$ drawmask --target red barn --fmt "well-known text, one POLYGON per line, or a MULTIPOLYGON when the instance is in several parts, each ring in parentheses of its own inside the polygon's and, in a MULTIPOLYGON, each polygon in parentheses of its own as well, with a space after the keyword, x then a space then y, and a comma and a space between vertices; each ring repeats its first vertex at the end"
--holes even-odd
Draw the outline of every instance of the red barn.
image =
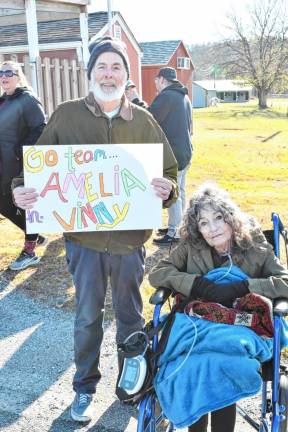
POLYGON ((160 68, 167 66, 175 68, 177 71, 177 78, 188 88, 190 101, 192 101, 192 76, 194 68, 189 52, 182 40, 173 40, 169 41, 145 42, 139 44, 144 54, 142 58, 142 98, 150 105, 156 95, 156 90, 154 82, 154 79, 160 68))

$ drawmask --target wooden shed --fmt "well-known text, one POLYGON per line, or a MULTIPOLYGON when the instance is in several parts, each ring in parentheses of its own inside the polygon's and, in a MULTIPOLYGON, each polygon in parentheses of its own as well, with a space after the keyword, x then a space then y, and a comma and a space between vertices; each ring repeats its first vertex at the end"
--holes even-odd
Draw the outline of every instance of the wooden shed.
MULTIPOLYGON (((77 16, 70 18, 67 12, 62 19, 57 19, 38 22, 39 51, 42 58, 74 60, 86 64, 89 56, 87 49, 88 43, 91 39, 100 37, 109 33, 108 16, 108 12, 96 12, 88 15, 88 31, 85 46, 83 46, 83 39, 81 29, 81 21, 77 16)), ((112 12, 111 28, 112 34, 115 38, 123 40, 126 44, 131 65, 131 78, 136 84, 140 94, 142 93, 141 68, 141 61, 142 51, 136 39, 123 18, 119 12, 112 12)), ((13 54, 17 56, 18 60, 22 61, 24 54, 28 52, 28 38, 26 24, 13 25, 9 20, 10 25, 5 25, 4 19, 0 28, 0 56, 9 57, 13 54)), ((54 18, 58 18, 55 14, 54 18)))
POLYGON ((18 35, 14 35, 14 30, 17 34, 17 29, 22 27, 22 31, 25 31, 25 39, 17 42, 21 44, 26 44, 26 51, 29 55, 29 76, 35 91, 38 92, 38 81, 37 62, 39 58, 39 52, 38 29, 37 22, 52 20, 66 15, 70 16, 77 16, 80 22, 81 36, 81 45, 86 57, 88 52, 87 45, 87 7, 90 3, 90 0, 43 0, 39 1, 33 0, 1 0, 0 5, 0 41, 3 49, 0 52, 0 56, 6 50, 9 55, 13 51, 11 45, 14 45, 18 35), (12 43, 8 40, 12 35, 12 43))
POLYGON ((167 66, 175 68, 177 72, 177 79, 183 83, 188 88, 190 101, 192 98, 192 76, 194 68, 190 54, 182 40, 170 40, 168 41, 146 42, 140 43, 140 46, 143 51, 142 66, 142 91, 143 99, 150 105, 156 95, 156 91, 154 79, 160 68, 167 66))
MULTIPOLYGON (((108 12, 97 12, 87 15, 87 35, 85 45, 83 41, 80 16, 71 18, 66 13, 64 19, 41 21, 37 23, 39 45, 38 80, 38 93, 44 105, 46 113, 50 116, 59 103, 68 99, 72 99, 86 95, 88 84, 85 69, 89 56, 88 44, 91 40, 111 33, 117 39, 123 40, 126 44, 131 66, 131 78, 137 86, 140 96, 142 92, 141 69, 141 61, 142 51, 132 32, 119 12, 112 12, 111 29, 108 22, 108 12)), ((24 63, 25 73, 30 72, 27 66, 28 38, 26 24, 11 24, 0 26, 0 60, 16 57, 17 61, 24 63)))
POLYGON ((193 108, 200 108, 207 107, 215 103, 220 102, 228 102, 239 103, 248 102, 251 96, 253 88, 244 82, 240 80, 202 80, 198 81, 193 81, 193 108))

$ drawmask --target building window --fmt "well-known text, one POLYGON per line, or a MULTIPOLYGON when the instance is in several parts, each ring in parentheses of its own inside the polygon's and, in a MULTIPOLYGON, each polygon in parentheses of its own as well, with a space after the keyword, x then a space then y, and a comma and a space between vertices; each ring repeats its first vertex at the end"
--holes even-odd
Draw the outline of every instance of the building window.
POLYGON ((114 38, 118 40, 121 40, 121 30, 122 30, 120 25, 115 24, 114 27, 114 38))
POLYGON ((190 58, 188 57, 177 57, 177 68, 180 69, 190 69, 190 58))

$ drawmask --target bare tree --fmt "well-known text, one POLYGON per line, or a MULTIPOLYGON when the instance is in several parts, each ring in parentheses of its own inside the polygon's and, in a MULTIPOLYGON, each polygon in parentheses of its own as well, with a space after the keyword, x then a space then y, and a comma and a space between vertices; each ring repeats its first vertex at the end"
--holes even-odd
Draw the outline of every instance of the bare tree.
POLYGON ((253 4, 247 10, 247 15, 245 19, 240 17, 234 12, 228 15, 230 36, 226 41, 226 45, 229 49, 230 53, 225 65, 232 74, 237 75, 256 88, 258 93, 259 107, 263 108, 267 108, 267 96, 273 88, 280 89, 282 84, 287 80, 288 70, 288 29, 287 0, 254 0, 253 4))

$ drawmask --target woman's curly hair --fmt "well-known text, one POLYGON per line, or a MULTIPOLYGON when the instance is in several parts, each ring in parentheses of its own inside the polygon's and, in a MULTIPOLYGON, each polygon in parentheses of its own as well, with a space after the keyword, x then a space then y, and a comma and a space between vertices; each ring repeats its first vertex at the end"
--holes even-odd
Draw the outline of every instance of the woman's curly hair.
POLYGON ((260 227, 256 219, 241 211, 239 207, 232 201, 228 193, 213 183, 205 183, 198 188, 191 198, 189 207, 186 212, 183 219, 183 223, 180 229, 180 233, 182 238, 191 242, 196 249, 201 249, 206 243, 202 235, 199 231, 198 224, 201 210, 208 207, 222 214, 225 222, 232 228, 232 232, 234 244, 242 251, 253 247, 260 248, 260 244, 256 241, 257 235, 261 233, 260 227))

